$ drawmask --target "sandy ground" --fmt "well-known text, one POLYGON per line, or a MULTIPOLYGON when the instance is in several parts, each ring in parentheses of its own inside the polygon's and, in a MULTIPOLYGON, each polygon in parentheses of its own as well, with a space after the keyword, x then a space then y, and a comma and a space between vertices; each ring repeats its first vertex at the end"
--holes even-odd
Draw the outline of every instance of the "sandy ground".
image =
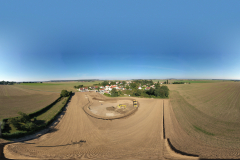
POLYGON ((126 158, 147 159, 163 159, 163 140, 161 135, 162 133, 162 100, 140 99, 142 106, 135 114, 126 118, 109 121, 96 119, 86 115, 82 108, 85 105, 89 103, 87 98, 85 98, 85 93, 76 93, 69 104, 66 114, 55 128, 55 132, 48 133, 36 139, 23 142, 6 145, 4 148, 4 153, 7 158, 14 159, 50 158, 57 159, 83 158, 112 159, 126 158))
MULTIPOLYGON (((59 123, 55 127, 53 131, 33 140, 9 144, 4 147, 4 154, 6 158, 13 159, 86 159, 84 158, 93 159, 189 159, 189 157, 183 156, 176 154, 171 150, 163 136, 163 100, 157 99, 137 99, 142 106, 132 115, 122 119, 110 120, 105 120, 97 119, 87 115, 83 110, 84 106, 92 104, 84 93, 76 93, 69 104, 66 112, 59 123)), ((92 93, 86 93, 91 96, 92 93)))
POLYGON ((108 100, 101 101, 97 100, 93 100, 93 102, 89 108, 90 111, 94 114, 101 116, 117 116, 122 114, 120 113, 123 112, 131 111, 129 110, 133 109, 133 101, 129 100, 116 100, 116 102, 115 103, 111 101, 110 103, 108 100), (117 106, 120 104, 126 105, 126 108, 123 109, 119 109, 117 106), (108 107, 113 107, 116 109, 112 111, 111 110, 107 110, 108 107), (119 112, 117 111, 119 111, 121 110, 121 112, 119 112))

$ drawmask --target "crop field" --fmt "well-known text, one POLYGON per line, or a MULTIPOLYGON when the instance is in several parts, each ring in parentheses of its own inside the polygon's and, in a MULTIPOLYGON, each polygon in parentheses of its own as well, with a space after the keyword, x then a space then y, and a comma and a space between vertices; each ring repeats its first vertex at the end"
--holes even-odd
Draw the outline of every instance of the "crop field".
MULTIPOLYGON (((228 82, 225 80, 199 80, 185 79, 172 79, 168 80, 169 83, 178 82, 183 82, 190 83, 188 82, 193 83, 211 83, 224 82, 222 81, 228 82)), ((161 82, 159 83, 167 81, 167 79, 160 79, 158 80, 153 80, 153 82, 159 82, 157 81, 161 82)))
MULTIPOLYGON (((6 158, 15 159, 31 159, 36 158, 45 159, 76 159, 80 158, 85 159, 166 159, 197 159, 190 157, 182 157, 171 150, 168 146, 165 137, 169 139, 169 142, 173 145, 175 149, 192 155, 197 155, 201 158, 207 158, 214 159, 219 158, 223 159, 240 158, 240 84, 239 82, 218 82, 214 83, 171 84, 169 84, 170 94, 170 99, 133 98, 139 102, 140 106, 135 113, 122 119, 108 120, 97 119, 85 113, 83 107, 88 107, 94 109, 103 102, 107 104, 107 100, 104 101, 104 96, 97 93, 89 92, 76 92, 69 103, 66 112, 58 124, 54 127, 54 131, 32 140, 10 144, 4 147, 4 153, 6 158), (97 97, 101 98, 97 104, 93 100, 97 97)), ((114 98, 117 99, 123 99, 126 97, 114 98)), ((110 99, 106 96, 105 99, 110 99)))
POLYGON ((5 118, 7 118, 17 116, 19 111, 27 113, 30 113, 45 107, 54 101, 59 97, 59 93, 42 92, 20 88, 15 85, 0 85, 0 119, 5 118))
POLYGON ((93 86, 94 84, 98 84, 102 82, 103 81, 94 81, 90 82, 52 82, 34 83, 23 83, 15 85, 13 86, 16 86, 20 88, 29 89, 29 90, 38 91, 53 92, 60 93, 62 90, 66 90, 76 92, 76 88, 75 90, 74 86, 82 85, 87 86, 93 86))
POLYGON ((91 95, 98 93, 82 92, 77 92, 72 98, 67 108, 67 112, 55 128, 55 131, 46 134, 36 139, 19 143, 10 144, 4 147, 4 153, 7 158, 14 159, 31 159, 36 158, 45 159, 43 158, 52 159, 76 159, 80 158, 97 159, 127 159, 131 158, 140 159, 163 159, 164 141, 162 136, 163 130, 162 126, 163 120, 162 114, 163 100, 137 99, 142 105, 134 115, 122 119, 110 120, 112 121, 97 119, 87 115, 82 108, 86 105, 91 105, 91 98, 87 98, 85 94, 91 95))
POLYGON ((229 158, 230 155, 235 158, 235 156, 239 155, 240 149, 240 82, 220 82, 218 83, 187 84, 168 85, 171 91, 170 104, 176 117, 177 122, 174 125, 180 124, 183 133, 179 135, 180 130, 168 136, 172 137, 173 143, 178 149, 195 154, 201 155, 202 157, 209 158, 229 158), (181 141, 188 140, 188 143, 182 143, 181 141), (188 147, 190 144, 192 147, 188 147))

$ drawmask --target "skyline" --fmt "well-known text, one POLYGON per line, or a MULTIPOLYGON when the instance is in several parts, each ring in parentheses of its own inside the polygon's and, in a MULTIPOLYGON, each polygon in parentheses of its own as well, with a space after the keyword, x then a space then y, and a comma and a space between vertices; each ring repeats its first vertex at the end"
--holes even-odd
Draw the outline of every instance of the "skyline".
POLYGON ((165 1, 93 1, 53 1, 0 1, 0 80, 11 81, 40 81, 76 79, 114 79, 118 80, 129 79, 166 79, 171 77, 178 79, 240 79, 240 44, 240 1, 235 0, 229 1, 179 1, 175 0, 165 1))

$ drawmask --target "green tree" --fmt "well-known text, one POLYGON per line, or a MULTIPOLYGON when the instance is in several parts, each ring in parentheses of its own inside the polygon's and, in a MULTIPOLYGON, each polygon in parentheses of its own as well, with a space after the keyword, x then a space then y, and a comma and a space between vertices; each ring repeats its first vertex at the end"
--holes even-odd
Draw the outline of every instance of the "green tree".
POLYGON ((167 79, 167 83, 168 85, 168 81, 167 79))
POLYGON ((65 97, 69 96, 69 92, 66 90, 62 90, 60 96, 65 97))
POLYGON ((128 84, 126 87, 127 90, 130 88, 128 84))
POLYGON ((140 96, 142 92, 141 90, 137 89, 135 93, 136 96, 140 96))
POLYGON ((154 89, 151 87, 146 93, 150 95, 154 95, 154 89))
POLYGON ((160 87, 160 85, 159 80, 158 82, 155 86, 155 89, 159 89, 160 87))
POLYGON ((116 88, 113 88, 110 93, 111 93, 111 97, 117 97, 118 96, 118 92, 117 92, 116 88))
POLYGON ((100 84, 103 86, 105 86, 109 84, 109 82, 108 81, 104 81, 100 84))
POLYGON ((31 120, 30 119, 29 115, 27 115, 27 114, 22 112, 18 112, 19 116, 20 114, 19 121, 25 123, 31 120))
POLYGON ((31 122, 27 122, 26 124, 22 125, 22 129, 24 130, 31 131, 35 130, 37 127, 37 125, 35 123, 31 122))
POLYGON ((136 83, 130 83, 130 88, 133 89, 138 89, 138 84, 136 83))
POLYGON ((110 85, 116 85, 116 81, 111 81, 110 85))

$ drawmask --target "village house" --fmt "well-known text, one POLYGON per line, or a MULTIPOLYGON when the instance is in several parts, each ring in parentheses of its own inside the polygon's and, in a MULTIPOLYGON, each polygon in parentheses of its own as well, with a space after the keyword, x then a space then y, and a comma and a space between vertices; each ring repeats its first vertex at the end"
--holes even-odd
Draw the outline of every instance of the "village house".
POLYGON ((105 90, 109 90, 110 86, 108 85, 106 85, 105 88, 105 90))

